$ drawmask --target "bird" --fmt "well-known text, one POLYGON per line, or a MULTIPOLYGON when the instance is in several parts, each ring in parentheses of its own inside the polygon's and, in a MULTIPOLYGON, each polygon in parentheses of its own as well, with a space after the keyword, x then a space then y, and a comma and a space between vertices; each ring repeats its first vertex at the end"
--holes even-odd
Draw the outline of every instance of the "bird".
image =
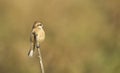
POLYGON ((28 53, 28 56, 32 57, 34 53, 35 49, 39 49, 40 47, 40 43, 44 41, 45 37, 45 33, 43 29, 43 24, 39 21, 35 21, 33 25, 32 30, 30 36, 30 49, 28 53))

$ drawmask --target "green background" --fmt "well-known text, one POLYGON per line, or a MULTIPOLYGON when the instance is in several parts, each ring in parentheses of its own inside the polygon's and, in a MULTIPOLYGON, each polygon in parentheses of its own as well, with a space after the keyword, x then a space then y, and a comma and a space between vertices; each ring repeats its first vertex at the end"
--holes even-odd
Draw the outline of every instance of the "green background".
POLYGON ((39 60, 38 62, 37 51, 33 58, 29 58, 27 55, 28 51, 30 47, 30 34, 32 26, 34 22, 34 21, 39 20, 44 24, 44 29, 46 33, 46 37, 45 41, 41 44, 41 50, 44 64, 45 68, 45 73, 120 73, 120 1, 118 0, 0 0, 0 73, 40 73, 39 60))

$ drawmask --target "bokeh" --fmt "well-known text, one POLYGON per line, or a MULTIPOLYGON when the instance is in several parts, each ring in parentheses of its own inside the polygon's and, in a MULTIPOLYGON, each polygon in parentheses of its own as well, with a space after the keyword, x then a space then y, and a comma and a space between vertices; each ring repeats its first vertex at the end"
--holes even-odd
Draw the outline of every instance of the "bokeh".
POLYGON ((37 20, 37 21, 41 21, 44 25, 44 29, 46 33, 46 37, 45 41, 41 44, 41 51, 45 69, 45 73, 120 73, 120 1, 118 0, 0 0, 0 73, 39 73, 41 72, 37 55, 38 55, 36 50, 35 56, 31 58, 27 56, 28 51, 30 47, 30 34, 33 23, 37 20))

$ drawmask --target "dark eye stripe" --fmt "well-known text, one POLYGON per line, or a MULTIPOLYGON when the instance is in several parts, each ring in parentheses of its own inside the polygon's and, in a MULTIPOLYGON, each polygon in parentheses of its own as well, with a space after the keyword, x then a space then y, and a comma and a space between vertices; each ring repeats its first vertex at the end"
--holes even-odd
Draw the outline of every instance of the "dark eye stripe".
POLYGON ((36 25, 39 26, 41 25, 36 25))
POLYGON ((39 26, 44 26, 42 24, 38 24, 40 25, 36 25, 39 26))

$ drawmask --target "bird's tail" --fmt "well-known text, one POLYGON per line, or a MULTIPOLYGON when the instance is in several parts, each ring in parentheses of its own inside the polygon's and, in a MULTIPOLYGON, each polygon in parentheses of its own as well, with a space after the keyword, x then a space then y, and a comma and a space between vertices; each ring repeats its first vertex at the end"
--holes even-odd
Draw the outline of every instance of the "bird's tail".
POLYGON ((30 49, 28 53, 28 56, 31 57, 33 56, 34 50, 32 49, 30 49))

